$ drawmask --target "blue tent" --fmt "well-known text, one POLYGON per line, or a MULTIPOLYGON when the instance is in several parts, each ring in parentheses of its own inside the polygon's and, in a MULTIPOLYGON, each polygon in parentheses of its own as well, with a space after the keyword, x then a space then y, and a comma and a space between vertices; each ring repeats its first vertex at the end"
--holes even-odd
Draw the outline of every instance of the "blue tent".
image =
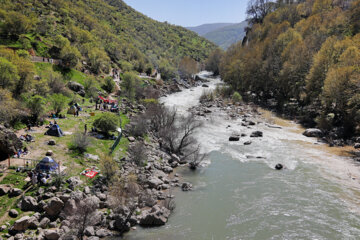
POLYGON ((36 169, 38 171, 47 171, 45 172, 55 171, 59 166, 51 157, 47 156, 46 156, 37 164, 36 169))
POLYGON ((46 135, 59 137, 63 136, 63 133, 59 126, 60 125, 55 124, 51 126, 45 134, 46 135))

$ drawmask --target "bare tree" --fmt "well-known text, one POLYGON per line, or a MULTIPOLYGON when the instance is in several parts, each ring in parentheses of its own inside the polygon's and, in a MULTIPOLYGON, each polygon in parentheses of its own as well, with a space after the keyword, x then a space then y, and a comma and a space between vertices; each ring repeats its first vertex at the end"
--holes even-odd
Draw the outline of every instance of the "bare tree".
POLYGON ((165 127, 160 130, 160 137, 164 140, 171 153, 179 154, 181 155, 185 155, 185 157, 189 156, 189 151, 188 149, 196 145, 197 141, 193 137, 193 135, 198 128, 202 125, 200 121, 196 120, 194 113, 189 115, 180 118, 177 122, 165 127))
POLYGON ((110 189, 110 193, 109 200, 110 207, 115 214, 125 216, 118 219, 122 221, 116 221, 115 229, 121 234, 129 229, 129 222, 131 217, 135 211, 137 206, 136 198, 141 190, 141 189, 137 182, 137 176, 134 174, 130 174, 126 177, 120 178, 114 180, 110 189))
POLYGON ((70 218, 70 222, 72 227, 72 229, 76 231, 77 237, 82 240, 84 237, 84 233, 86 228, 95 224, 98 219, 96 219, 96 211, 99 206, 99 202, 97 198, 93 197, 89 197, 81 201, 77 204, 76 210, 70 218))
POLYGON ((247 20, 250 26, 251 25, 258 23, 262 23, 266 15, 275 10, 275 8, 276 4, 270 0, 251 0, 248 2, 247 13, 247 20))
POLYGON ((143 166, 146 161, 147 153, 146 149, 143 142, 137 142, 129 148, 129 151, 131 159, 137 166, 143 166))
POLYGON ((206 154, 201 154, 200 151, 200 145, 198 145, 198 147, 192 154, 189 158, 189 165, 190 169, 195 170, 197 170, 196 169, 207 156, 206 154))

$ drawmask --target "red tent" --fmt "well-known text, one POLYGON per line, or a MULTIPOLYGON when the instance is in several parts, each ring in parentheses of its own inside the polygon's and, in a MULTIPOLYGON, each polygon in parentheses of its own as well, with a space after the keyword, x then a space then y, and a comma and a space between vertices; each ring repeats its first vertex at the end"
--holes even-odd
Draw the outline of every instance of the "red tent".
POLYGON ((112 103, 117 103, 117 101, 116 100, 112 100, 106 99, 101 96, 98 96, 99 100, 100 99, 105 103, 111 104, 112 103))

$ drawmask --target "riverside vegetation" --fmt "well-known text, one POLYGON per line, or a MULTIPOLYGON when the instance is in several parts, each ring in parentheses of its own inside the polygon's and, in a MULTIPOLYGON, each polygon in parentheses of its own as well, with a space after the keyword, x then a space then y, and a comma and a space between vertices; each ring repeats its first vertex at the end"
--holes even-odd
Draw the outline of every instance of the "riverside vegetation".
POLYGON ((158 97, 180 90, 180 85, 188 87, 198 83, 193 77, 212 50, 216 49, 214 44, 181 27, 155 21, 135 11, 120 0, 70 1, 0 1, 0 135, 2 166, 7 165, 7 158, 20 148, 26 147, 30 153, 24 157, 33 160, 30 166, 20 159, 11 158, 12 168, 3 170, 0 177, 0 200, 3 205, 0 218, 1 237, 13 239, 96 239, 113 235, 120 235, 136 225, 155 226, 165 224, 174 206, 172 188, 179 187, 186 191, 191 189, 191 184, 182 182, 181 176, 172 173, 174 168, 189 163, 192 169, 196 169, 203 157, 192 134, 200 125, 193 115, 183 118, 177 115, 175 110, 166 108, 158 103, 158 97), (48 150, 52 150, 54 159, 67 168, 60 174, 52 174, 52 182, 42 186, 25 182, 26 172, 15 171, 16 167, 34 167, 37 160, 42 159, 48 150), (66 135, 55 140, 44 133, 53 115, 66 117, 56 120, 66 135), (98 95, 118 102, 119 113, 104 113, 97 108, 98 95), (100 168, 100 174, 91 180, 79 173, 90 167, 100 168), (118 126, 123 129, 123 136, 118 146, 110 151, 118 126), (83 111, 77 116, 67 114, 68 106, 81 105, 83 111), (26 133, 32 134, 36 142, 22 143, 17 137, 26 133), (97 128, 97 133, 91 132, 90 128, 97 128), (29 126, 32 130, 26 131, 29 126))
POLYGON ((331 0, 278 1, 254 0, 249 2, 248 12, 248 19, 249 25, 245 39, 229 48, 227 52, 223 53, 219 50, 213 53, 208 65, 208 70, 219 71, 222 79, 243 96, 245 100, 250 100, 278 111, 298 120, 307 127, 319 127, 326 135, 327 141, 333 144, 342 145, 351 142, 360 133, 359 88, 359 47, 359 23, 360 1, 331 0))

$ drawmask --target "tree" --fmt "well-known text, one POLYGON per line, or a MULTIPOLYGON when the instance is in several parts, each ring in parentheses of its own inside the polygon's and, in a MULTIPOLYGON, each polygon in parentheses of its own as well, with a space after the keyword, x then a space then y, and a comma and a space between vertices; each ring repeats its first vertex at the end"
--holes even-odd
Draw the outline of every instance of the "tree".
POLYGON ((161 74, 162 79, 164 79, 166 81, 171 79, 175 77, 176 77, 176 69, 170 65, 171 64, 167 61, 168 60, 162 59, 159 64, 159 71, 161 74))
POLYGON ((68 99, 67 97, 61 94, 52 94, 49 99, 51 106, 52 109, 55 113, 57 115, 65 108, 66 104, 66 102, 68 99))
POLYGON ((102 86, 102 90, 103 88, 106 92, 111 93, 114 91, 115 87, 115 83, 112 77, 108 76, 110 77, 106 77, 104 81, 104 84, 102 86))
POLYGON ((73 212, 70 218, 71 228, 75 230, 76 230, 77 238, 78 236, 80 240, 84 239, 85 233, 85 229, 89 226, 93 226, 99 219, 96 218, 97 214, 97 210, 99 207, 99 201, 97 197, 91 196, 92 197, 88 197, 83 200, 79 201, 76 205, 75 212, 73 212))
POLYGON ((124 73, 123 80, 121 84, 121 87, 126 97, 127 97, 131 100, 133 100, 135 98, 136 94, 136 89, 139 84, 140 81, 137 75, 133 73, 129 72, 125 72, 127 73, 124 73))
POLYGON ((93 123, 93 126, 100 130, 102 132, 106 134, 109 134, 110 131, 114 131, 117 129, 118 123, 118 119, 115 114, 109 113, 104 113, 98 117, 93 123))
POLYGON ((1 89, 0 87, 0 122, 2 123, 6 123, 4 122, 10 123, 16 119, 20 116, 22 111, 20 111, 19 106, 20 105, 16 100, 12 98, 12 96, 11 92, 6 89, 1 89))
POLYGON ((193 59, 191 57, 185 56, 187 57, 182 58, 179 64, 179 71, 182 76, 188 78, 190 77, 197 72, 197 62, 193 59))
POLYGON ((16 81, 20 78, 18 74, 18 71, 15 65, 10 62, 6 59, 2 57, 0 57, 0 87, 5 88, 12 90, 16 81))
POLYGON ((129 152, 131 160, 138 166, 144 166, 145 163, 147 159, 147 152, 143 142, 140 142, 140 141, 130 147, 128 152, 129 152))
POLYGON ((42 97, 38 95, 34 95, 27 100, 26 104, 30 111, 32 115, 35 122, 37 122, 40 115, 44 112, 46 100, 42 97))
POLYGON ((67 44, 61 49, 60 53, 60 57, 62 61, 62 65, 67 68, 71 68, 75 67, 78 63, 79 59, 80 59, 81 55, 77 48, 70 45, 71 44, 67 44))
POLYGON ((272 1, 268 0, 250 0, 248 3, 247 12, 246 10, 247 16, 247 21, 249 22, 249 26, 257 23, 262 23, 265 17, 266 16, 275 9, 275 5, 272 1))
POLYGON ((206 61, 205 65, 205 69, 208 71, 211 71, 216 76, 220 74, 220 67, 221 59, 223 55, 223 53, 221 49, 216 49, 216 50, 212 52, 206 61))
POLYGON ((10 11, 4 15, 4 21, 1 25, 1 29, 3 34, 8 36, 13 39, 17 40, 21 34, 26 33, 32 28, 33 24, 33 20, 18 12, 12 11, 10 11))

